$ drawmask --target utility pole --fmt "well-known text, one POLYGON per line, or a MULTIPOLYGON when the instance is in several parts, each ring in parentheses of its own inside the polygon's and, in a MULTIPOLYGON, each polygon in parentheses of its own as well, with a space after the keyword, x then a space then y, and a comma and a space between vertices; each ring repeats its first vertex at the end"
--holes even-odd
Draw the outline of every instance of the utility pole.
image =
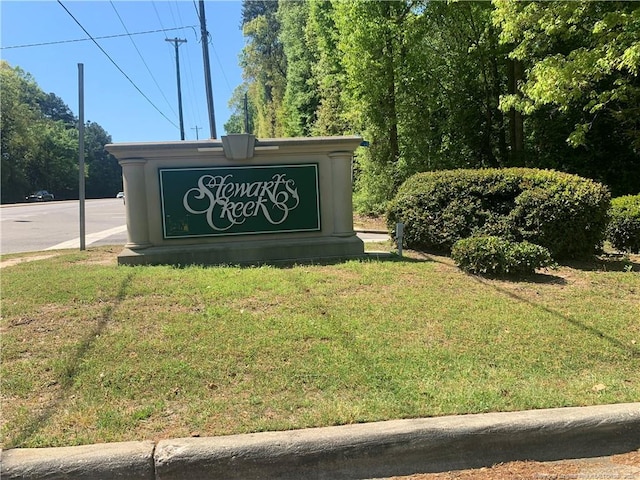
POLYGON ((249 121, 248 100, 248 94, 249 93, 245 92, 244 97, 244 106, 243 104, 244 110, 244 128, 245 132, 243 133, 249 134, 249 121))
POLYGON ((177 81, 178 98, 180 131, 181 136, 181 140, 185 140, 185 135, 184 131, 183 118, 182 102, 181 91, 180 73, 179 54, 179 50, 178 48, 181 43, 185 43, 188 41, 185 39, 177 39, 179 38, 170 39, 166 38, 165 41, 173 43, 175 48, 176 63, 177 81))
POLYGON ((196 125, 196 127, 192 127, 191 129, 196 131, 196 140, 199 140, 199 136, 198 134, 200 129, 202 129, 203 128, 196 125))
POLYGON ((217 138, 215 120, 213 97, 210 68, 208 45, 208 33, 206 27, 204 0, 199 0, 199 12, 201 31, 201 38, 203 53, 203 57, 206 93, 209 117, 210 129, 210 138, 214 139, 217 138))

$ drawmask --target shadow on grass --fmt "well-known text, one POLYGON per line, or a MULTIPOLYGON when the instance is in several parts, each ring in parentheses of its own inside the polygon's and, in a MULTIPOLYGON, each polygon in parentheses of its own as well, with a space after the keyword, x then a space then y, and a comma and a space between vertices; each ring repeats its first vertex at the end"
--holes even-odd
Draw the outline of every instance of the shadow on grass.
POLYGON ((563 264, 576 270, 589 271, 616 272, 640 272, 640 261, 638 255, 630 256, 623 254, 605 254, 586 260, 565 261, 563 264))
POLYGON ((633 346, 619 340, 606 332, 592 326, 587 325, 579 320, 540 303, 532 301, 517 294, 494 283, 485 282, 482 277, 476 276, 470 276, 480 283, 493 289, 515 300, 526 304, 532 307, 540 309, 565 322, 570 324, 584 332, 606 341, 612 345, 629 354, 633 357, 640 357, 640 347, 633 346))
POLYGON ((4 448, 19 448, 37 433, 40 428, 53 416, 67 397, 67 392, 72 386, 85 357, 89 354, 96 340, 100 336, 111 319, 114 311, 125 298, 127 288, 130 284, 135 272, 131 269, 121 283, 114 300, 107 305, 94 328, 88 330, 72 355, 68 360, 65 368, 58 380, 61 388, 58 394, 41 412, 22 428, 21 432, 14 438, 7 442, 9 446, 4 448))
MULTIPOLYGON (((633 357, 640 357, 640 347, 631 346, 623 342, 603 331, 591 326, 540 303, 532 301, 494 283, 485 280, 496 280, 520 283, 549 284, 563 285, 567 283, 564 278, 558 276, 537 273, 537 274, 518 277, 468 275, 474 280, 501 293, 515 300, 540 309, 576 327, 589 334, 605 340, 615 347, 627 352, 633 357)), ((625 260, 612 260, 608 258, 599 258, 590 262, 585 262, 583 267, 591 266, 589 271, 627 271, 624 266, 630 264, 625 260), (604 262, 608 269, 603 269, 600 262, 604 262), (612 267, 617 267, 617 270, 612 267)), ((430 260, 449 266, 451 265, 431 256, 427 253, 422 254, 430 260)), ((640 265, 634 262, 630 262, 634 270, 640 269, 640 265)))

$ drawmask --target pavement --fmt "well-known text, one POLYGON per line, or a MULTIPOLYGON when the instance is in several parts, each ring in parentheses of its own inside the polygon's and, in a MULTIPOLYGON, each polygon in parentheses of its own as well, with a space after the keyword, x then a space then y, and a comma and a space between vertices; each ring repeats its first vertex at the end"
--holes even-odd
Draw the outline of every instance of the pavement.
MULTIPOLYGON (((168 440, 113 443, 70 447, 4 450, 1 455, 0 478, 4 479, 88 479, 172 480, 201 479, 366 479, 476 468, 517 460, 555 461, 569 459, 584 459, 630 452, 640 448, 640 402, 622 404, 452 416, 399 420, 309 429, 203 438, 181 438, 168 440)), ((597 478, 621 478, 604 473, 597 478)))

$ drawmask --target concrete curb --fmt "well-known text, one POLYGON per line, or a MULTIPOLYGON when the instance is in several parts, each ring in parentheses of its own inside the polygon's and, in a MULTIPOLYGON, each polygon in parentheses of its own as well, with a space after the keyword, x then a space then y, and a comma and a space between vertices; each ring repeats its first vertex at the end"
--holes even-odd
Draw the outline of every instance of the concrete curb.
POLYGON ((98 479, 117 478, 167 480, 198 479, 364 479, 482 467, 501 462, 526 459, 544 461, 602 456, 628 452, 640 448, 640 403, 579 407, 391 421, 333 427, 204 438, 186 438, 159 441, 155 447, 151 441, 43 449, 15 449, 2 452, 2 479, 98 479))

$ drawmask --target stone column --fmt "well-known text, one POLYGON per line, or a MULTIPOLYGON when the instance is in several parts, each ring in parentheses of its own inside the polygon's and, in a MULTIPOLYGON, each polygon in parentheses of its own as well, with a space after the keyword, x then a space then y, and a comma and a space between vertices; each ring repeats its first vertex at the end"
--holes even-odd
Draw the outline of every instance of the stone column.
POLYGON ((125 198, 125 204, 127 231, 128 242, 124 247, 132 249, 142 249, 150 247, 147 206, 147 196, 145 178, 145 164, 148 162, 144 159, 125 159, 119 161, 123 172, 123 182, 125 198))
POLYGON ((344 151, 346 152, 332 152, 328 155, 331 160, 332 169, 333 211, 334 228, 333 236, 350 236, 355 235, 353 227, 352 179, 351 169, 352 159, 352 152, 344 151))

